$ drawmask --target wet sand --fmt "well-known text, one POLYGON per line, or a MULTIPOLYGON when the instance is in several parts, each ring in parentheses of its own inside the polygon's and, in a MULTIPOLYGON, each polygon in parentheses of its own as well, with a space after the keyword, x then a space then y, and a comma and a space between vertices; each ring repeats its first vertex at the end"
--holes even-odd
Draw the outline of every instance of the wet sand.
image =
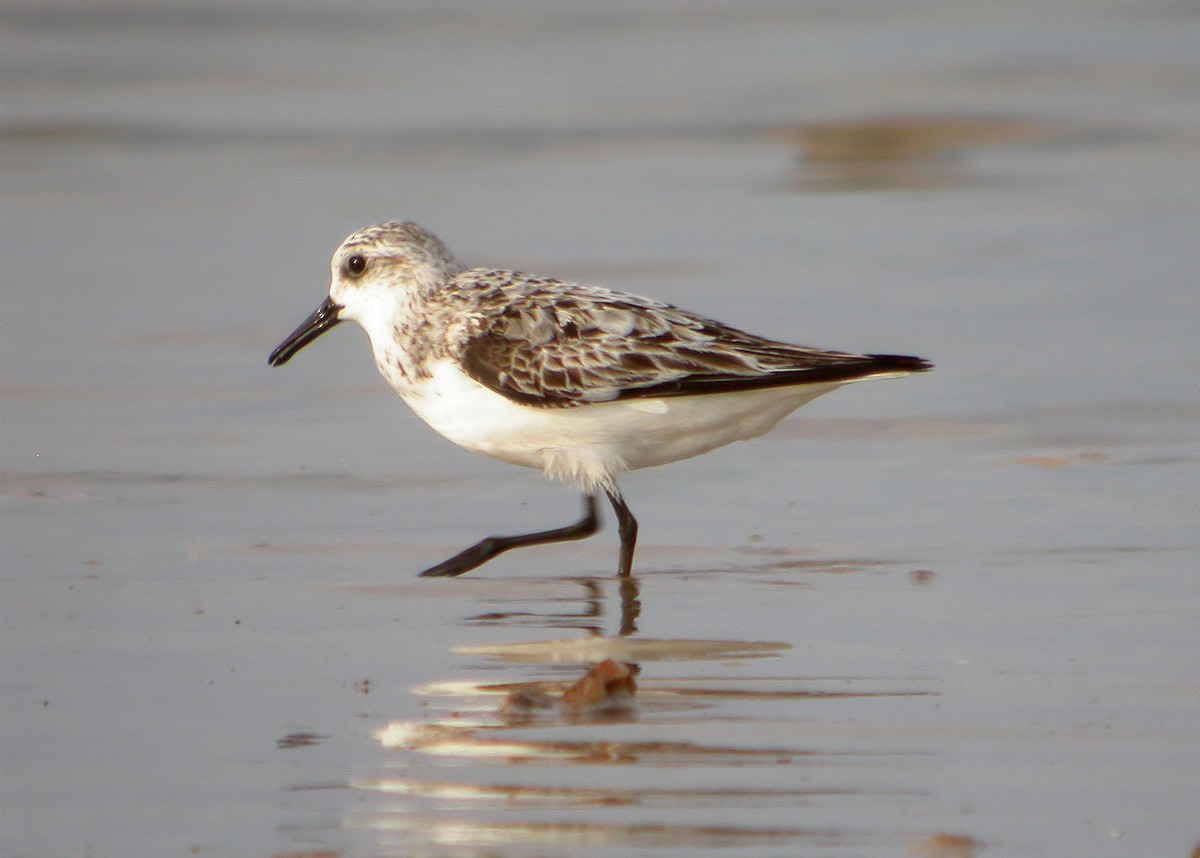
POLYGON ((0 16, 4 278, 0 781, 0 851, 6 856, 645 856, 1186 856, 1200 843, 1196 372, 1197 79, 1185 7, 1167 2, 996 6, 702 4, 495 7, 432 5, 147 4, 7 3, 0 16), (643 527, 633 582, 615 580, 616 535, 507 555, 460 581, 416 580, 415 573, 484 535, 557 525, 576 498, 533 474, 467 455, 428 431, 376 377, 362 334, 343 328, 277 371, 265 355, 324 296, 328 255, 347 231, 391 216, 420 220, 469 262, 508 265, 656 296, 770 336, 831 348, 920 354, 938 364, 931 375, 855 386, 814 402, 761 440, 627 479, 622 486, 643 527), (608 658, 612 675, 577 683, 608 658))

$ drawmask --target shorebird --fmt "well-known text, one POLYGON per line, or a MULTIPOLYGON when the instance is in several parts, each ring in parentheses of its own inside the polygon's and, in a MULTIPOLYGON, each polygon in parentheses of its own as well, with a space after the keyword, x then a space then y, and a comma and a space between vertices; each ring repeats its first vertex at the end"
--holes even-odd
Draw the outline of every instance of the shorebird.
POLYGON ((518 272, 461 266, 436 236, 412 222, 386 222, 349 235, 332 256, 329 297, 270 354, 269 364, 279 366, 340 321, 354 320, 367 332, 378 370, 398 394, 433 429, 460 447, 510 463, 535 468, 584 492, 584 517, 565 527, 519 535, 489 537, 419 574, 426 576, 458 576, 513 548, 585 538, 598 531, 597 496, 603 491, 616 514, 620 539, 618 575, 631 575, 638 526, 616 483, 620 473, 694 457, 732 442, 759 437, 800 406, 851 381, 907 375, 932 368, 926 360, 909 356, 828 351, 769 340, 650 298, 518 272))

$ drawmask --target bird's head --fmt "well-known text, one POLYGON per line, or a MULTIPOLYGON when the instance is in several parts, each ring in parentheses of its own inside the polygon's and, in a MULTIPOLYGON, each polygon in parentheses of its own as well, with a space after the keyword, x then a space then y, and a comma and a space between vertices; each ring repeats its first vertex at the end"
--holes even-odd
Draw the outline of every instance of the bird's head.
POLYGON ((327 299, 270 354, 269 363, 273 366, 283 365, 299 350, 342 321, 356 320, 371 334, 376 327, 390 325, 398 309, 418 296, 436 290, 462 268, 436 236, 411 222, 388 222, 366 228, 347 237, 335 252, 331 261, 331 280, 327 299))

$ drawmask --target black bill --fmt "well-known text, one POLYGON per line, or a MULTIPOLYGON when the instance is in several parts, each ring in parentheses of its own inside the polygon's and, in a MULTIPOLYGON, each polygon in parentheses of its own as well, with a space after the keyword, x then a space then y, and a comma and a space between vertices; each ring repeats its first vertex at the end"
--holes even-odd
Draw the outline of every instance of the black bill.
POLYGON ((268 361, 271 366, 282 366, 298 351, 340 322, 338 315, 343 306, 334 303, 329 297, 281 343, 269 356, 268 361))

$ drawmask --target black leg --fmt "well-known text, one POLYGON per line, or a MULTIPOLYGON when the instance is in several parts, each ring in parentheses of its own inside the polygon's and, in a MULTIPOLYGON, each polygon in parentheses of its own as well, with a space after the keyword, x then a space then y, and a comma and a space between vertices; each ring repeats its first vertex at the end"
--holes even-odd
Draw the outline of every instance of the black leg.
POLYGON ((580 539, 590 536, 598 530, 595 495, 585 495, 585 513, 583 518, 571 525, 551 530, 527 534, 488 537, 450 558, 420 573, 422 577, 430 576, 445 577, 462 575, 510 549, 527 546, 580 539))
POLYGON ((632 562, 637 538, 638 524, 622 497, 619 490, 615 487, 605 490, 609 500, 617 517, 620 541, 619 568, 617 573, 621 576, 630 576, 632 567, 632 562))

